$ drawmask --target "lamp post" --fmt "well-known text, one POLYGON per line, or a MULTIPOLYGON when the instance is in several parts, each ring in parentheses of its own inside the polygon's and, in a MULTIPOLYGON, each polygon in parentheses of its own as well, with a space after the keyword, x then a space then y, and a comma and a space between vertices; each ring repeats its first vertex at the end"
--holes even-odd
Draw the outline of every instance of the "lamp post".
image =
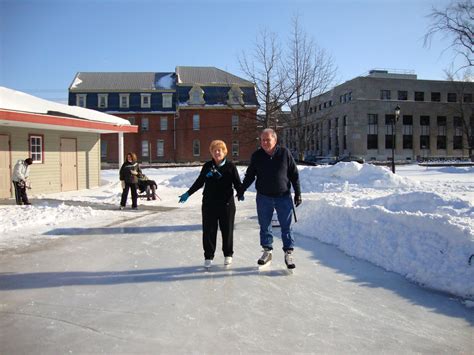
POLYGON ((398 120, 399 120, 400 114, 400 107, 397 105, 395 109, 395 113, 394 117, 391 121, 392 131, 392 143, 391 147, 392 151, 392 173, 395 174, 395 162, 394 158, 395 142, 396 137, 395 134, 395 125, 398 120))

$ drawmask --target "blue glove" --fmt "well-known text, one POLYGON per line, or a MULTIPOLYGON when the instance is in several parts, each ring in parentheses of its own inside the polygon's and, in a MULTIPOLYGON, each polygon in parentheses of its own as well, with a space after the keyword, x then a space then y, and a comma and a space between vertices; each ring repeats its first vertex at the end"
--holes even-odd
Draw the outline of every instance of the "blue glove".
POLYGON ((189 197, 189 193, 187 192, 186 191, 183 195, 179 196, 180 200, 179 199, 179 203, 183 203, 186 202, 189 197))

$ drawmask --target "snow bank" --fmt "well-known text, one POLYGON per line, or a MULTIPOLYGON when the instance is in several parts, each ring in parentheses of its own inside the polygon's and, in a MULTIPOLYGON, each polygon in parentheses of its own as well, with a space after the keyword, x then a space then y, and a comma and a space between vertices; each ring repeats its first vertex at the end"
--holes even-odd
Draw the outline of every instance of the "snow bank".
POLYGON ((364 259, 380 266, 387 270, 396 272, 424 286, 469 298, 474 297, 474 266, 469 264, 469 258, 474 252, 474 236, 473 209, 471 205, 459 200, 446 199, 438 195, 418 193, 409 193, 353 202, 349 199, 307 201, 298 209, 299 221, 293 228, 296 232, 337 246, 349 255, 364 259))

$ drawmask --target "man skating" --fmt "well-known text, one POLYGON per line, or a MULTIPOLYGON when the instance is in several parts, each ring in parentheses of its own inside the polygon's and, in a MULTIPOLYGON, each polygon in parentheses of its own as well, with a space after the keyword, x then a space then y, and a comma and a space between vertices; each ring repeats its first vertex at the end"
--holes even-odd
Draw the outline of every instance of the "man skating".
POLYGON ((268 128, 262 131, 260 138, 261 148, 253 153, 242 184, 242 188, 237 198, 242 201, 245 190, 256 180, 255 186, 257 191, 256 199, 258 220, 260 227, 260 243, 264 252, 258 261, 258 265, 265 265, 272 259, 273 243, 273 238, 271 222, 274 210, 276 210, 281 229, 281 234, 285 256, 285 263, 290 270, 296 267, 293 259, 294 239, 291 230, 291 225, 293 209, 293 203, 291 195, 291 185, 294 190, 294 205, 299 206, 302 200, 297 166, 289 150, 277 145, 277 133, 272 129, 268 128))

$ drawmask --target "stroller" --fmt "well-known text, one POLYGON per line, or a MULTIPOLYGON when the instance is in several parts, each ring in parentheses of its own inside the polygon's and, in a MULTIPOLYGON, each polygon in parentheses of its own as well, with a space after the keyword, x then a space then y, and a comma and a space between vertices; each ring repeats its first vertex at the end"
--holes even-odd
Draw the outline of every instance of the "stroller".
POLYGON ((137 177, 138 177, 138 188, 139 194, 138 196, 142 198, 146 197, 148 201, 151 200, 156 200, 157 196, 159 199, 159 197, 156 193, 157 185, 155 181, 154 180, 150 180, 147 176, 141 173, 139 173, 137 177))

